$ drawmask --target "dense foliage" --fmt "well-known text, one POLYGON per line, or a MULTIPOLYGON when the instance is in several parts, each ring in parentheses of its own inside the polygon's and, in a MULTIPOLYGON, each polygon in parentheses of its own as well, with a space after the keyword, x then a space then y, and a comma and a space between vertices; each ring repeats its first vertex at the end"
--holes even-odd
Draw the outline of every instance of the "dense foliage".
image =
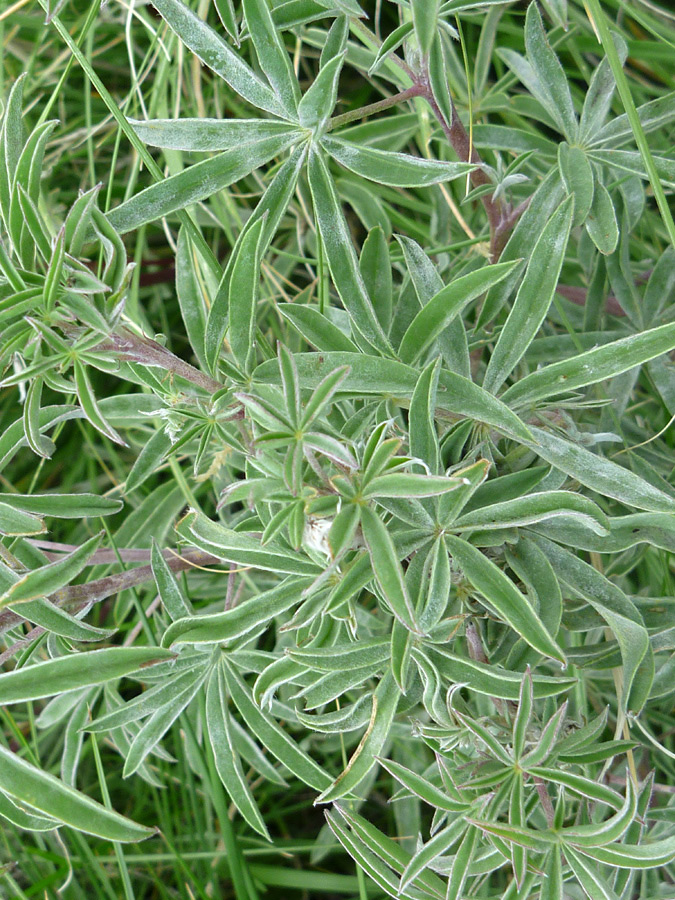
POLYGON ((675 228, 669 202, 675 180, 674 18, 654 5, 476 0, 218 0, 91 4, 23 0, 1 12, 5 98, 0 135, 0 529, 2 885, 8 896, 166 898, 291 896, 438 898, 667 898, 675 875, 675 777, 672 715, 675 663, 673 420, 675 416, 675 228))

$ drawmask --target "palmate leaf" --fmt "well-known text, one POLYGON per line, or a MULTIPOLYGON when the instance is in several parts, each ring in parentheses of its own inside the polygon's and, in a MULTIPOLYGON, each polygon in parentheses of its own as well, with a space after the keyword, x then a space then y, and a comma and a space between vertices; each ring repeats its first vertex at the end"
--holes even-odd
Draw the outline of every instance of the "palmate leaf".
MULTIPOLYGON (((314 387, 328 374, 338 367, 349 366, 349 372, 341 386, 342 392, 368 395, 379 394, 388 397, 407 397, 413 394, 417 380, 417 370, 396 361, 368 355, 342 352, 296 354, 296 362, 301 385, 305 387, 314 387)), ((530 434, 529 430, 517 416, 496 398, 469 380, 445 369, 440 370, 437 396, 438 406, 460 416, 465 416, 490 425, 508 434, 514 434, 521 440, 530 434)), ((279 384, 280 380, 278 364, 276 359, 260 364, 253 374, 254 380, 263 383, 279 384)))

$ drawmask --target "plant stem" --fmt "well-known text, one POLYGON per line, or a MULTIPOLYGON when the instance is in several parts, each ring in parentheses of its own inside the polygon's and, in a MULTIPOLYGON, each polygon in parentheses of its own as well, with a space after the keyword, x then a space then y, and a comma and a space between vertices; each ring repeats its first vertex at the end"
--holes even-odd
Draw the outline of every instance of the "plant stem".
POLYGON ((132 331, 123 327, 119 332, 112 333, 108 339, 97 345, 96 351, 112 350, 120 358, 140 363, 144 365, 158 367, 181 377, 211 394, 222 389, 224 385, 212 378, 178 357, 152 339, 135 335, 132 331))
POLYGON ((339 128, 353 121, 367 117, 397 105, 400 103, 415 97, 425 96, 426 92, 424 84, 418 83, 405 90, 375 102, 332 118, 328 121, 327 131, 339 128))

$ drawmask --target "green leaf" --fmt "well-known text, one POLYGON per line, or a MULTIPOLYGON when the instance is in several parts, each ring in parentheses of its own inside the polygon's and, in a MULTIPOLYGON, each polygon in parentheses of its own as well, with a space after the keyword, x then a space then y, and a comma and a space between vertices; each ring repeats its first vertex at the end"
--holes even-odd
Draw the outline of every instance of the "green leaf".
POLYGON ((586 154, 581 148, 562 142, 558 149, 558 163, 567 194, 574 197, 574 212, 573 225, 578 226, 584 222, 591 208, 594 191, 594 180, 592 168, 586 154))
POLYGON ((39 517, 28 513, 14 507, 4 502, 0 502, 0 534, 10 536, 35 535, 46 533, 47 529, 43 520, 39 517))
MULTIPOLYGON (((581 114, 579 130, 579 141, 583 145, 593 142, 594 137, 601 131, 609 114, 616 84, 608 59, 604 57, 593 73, 581 114)), ((627 46, 619 34, 614 31, 613 36, 616 43, 621 42, 621 53, 624 62, 627 54, 627 46)))
MULTIPOLYGON (((522 680, 522 673, 512 672, 495 665, 477 662, 466 657, 454 654, 438 645, 434 646, 426 646, 423 653, 413 649, 413 657, 426 656, 452 684, 465 684, 472 690, 485 695, 506 700, 518 701, 522 680)), ((535 699, 561 694, 576 684, 576 679, 571 678, 540 676, 534 675, 533 680, 533 691, 535 699)))
POLYGON ((287 652, 290 658, 313 670, 325 672, 347 672, 357 669, 368 667, 375 673, 381 668, 382 664, 389 659, 390 651, 389 643, 386 638, 378 638, 370 640, 360 641, 356 643, 342 644, 332 647, 291 648, 287 652))
MULTIPOLYGON (((527 208, 518 221, 500 257, 501 262, 529 257, 535 244, 564 196, 558 167, 553 167, 533 194, 527 208)), ((476 328, 483 328, 494 319, 509 298, 518 280, 519 270, 515 269, 511 276, 505 279, 488 293, 477 320, 476 328)))
MULTIPOLYGON (((597 824, 578 825, 563 829, 562 833, 564 841, 573 843, 575 847, 583 852, 588 848, 603 846, 622 837, 637 815, 637 791, 632 781, 629 777, 626 782, 626 798, 622 807, 611 817, 597 824)), ((675 841, 673 847, 675 852, 675 841)))
MULTIPOLYGON (((134 230, 145 224, 183 209, 193 203, 203 200, 244 177, 282 152, 301 139, 303 133, 290 126, 285 132, 224 151, 217 156, 197 163, 178 173, 143 190, 111 211, 107 216, 110 223, 118 232, 123 233, 134 230)), ((162 0, 164 4, 177 0, 162 0)))
MULTIPOLYGON (((346 827, 342 818, 338 818, 334 810, 338 810, 341 816, 345 816, 345 811, 335 805, 332 811, 326 812, 326 818, 331 830, 340 843, 373 883, 391 897, 396 898, 402 897, 406 900, 420 900, 420 896, 427 898, 428 894, 411 893, 407 891, 399 891, 399 879, 368 845, 361 837, 354 834, 346 827)), ((436 900, 440 900, 444 895, 438 890, 432 897, 436 900)))
POLYGON ((675 500, 634 473, 599 455, 552 433, 532 426, 535 441, 523 441, 549 463, 576 480, 602 495, 614 498, 627 505, 652 512, 675 512, 675 500))
POLYGON ((357 259, 332 178, 320 154, 312 147, 309 159, 308 174, 318 228, 320 232, 332 277, 341 299, 351 318, 354 326, 367 342, 377 351, 386 356, 392 356, 392 350, 374 311, 359 271, 357 259))
POLYGON ((183 320, 191 347, 201 366, 205 364, 204 337, 209 299, 205 276, 208 269, 203 265, 186 229, 182 227, 179 233, 176 257, 176 291, 183 320))
POLYGON ((321 139, 321 145, 333 159, 355 174, 381 184, 402 188, 426 187, 435 184, 445 182, 464 175, 476 168, 473 164, 458 162, 448 162, 425 159, 401 153, 382 150, 371 147, 361 146, 339 138, 327 136, 321 139))
POLYGON ((403 575, 390 534, 377 514, 367 506, 361 508, 361 522, 363 534, 370 556, 375 577, 394 616, 409 630, 419 634, 412 605, 404 582, 403 575))
POLYGON ((128 446, 115 429, 110 426, 102 414, 96 398, 93 392, 86 368, 79 359, 75 359, 74 364, 75 383, 79 402, 88 421, 100 432, 114 442, 124 447, 128 446))
POLYGON ((259 627, 268 623, 300 602, 304 588, 308 587, 312 580, 294 578, 224 612, 197 616, 193 615, 175 620, 167 629, 162 639, 163 646, 168 647, 184 644, 230 643, 259 627))
POLYGON ((321 52, 320 63, 320 68, 323 68, 331 59, 343 53, 346 49, 349 36, 349 30, 350 20, 348 15, 339 15, 335 19, 327 34, 325 43, 321 52))
POLYGON ((303 96, 298 106, 299 121, 303 127, 320 133, 333 110, 337 99, 338 84, 345 57, 344 53, 332 58, 321 68, 315 80, 303 96))
MULTIPOLYGON (((638 120, 644 132, 648 133, 671 123, 675 114, 675 91, 671 91, 638 107, 636 111, 638 120)), ((633 131, 628 115, 625 113, 615 117, 597 133, 595 134, 593 144, 608 144, 615 148, 633 137, 633 131)), ((617 37, 615 32, 612 37, 617 37)))
POLYGON ((597 865, 591 863, 571 847, 566 845, 564 850, 567 862, 580 886, 590 900, 618 900, 617 896, 603 876, 597 865))
MULTIPOLYGON (((26 441, 33 452, 45 459, 51 458, 55 450, 55 443, 40 433, 39 420, 43 383, 44 379, 38 376, 32 379, 24 403, 23 423, 26 441)), ((33 303, 31 299, 29 309, 33 303)))
POLYGON ((571 142, 577 138, 578 124, 566 75, 555 53, 551 48, 544 30, 541 17, 536 3, 531 3, 527 9, 525 28, 525 46, 536 80, 536 90, 532 90, 532 86, 527 84, 528 89, 542 102, 567 139, 571 142))
POLYGON ((331 780, 325 771, 314 762, 280 726, 269 717, 262 713, 253 701, 248 688, 230 664, 226 664, 224 671, 227 690, 243 719, 250 730, 275 758, 304 783, 319 791, 327 788, 331 780))
POLYGON ((307 341, 311 345, 320 351, 340 351, 358 353, 357 348, 351 340, 316 307, 295 303, 278 303, 277 308, 285 318, 289 320, 296 329, 307 341))
MULTIPOLYGON (((436 266, 417 242, 405 236, 397 235, 397 240, 403 251, 406 265, 420 305, 424 308, 444 286, 436 266)), ((467 378, 472 374, 466 333, 462 319, 455 316, 448 326, 438 337, 438 347, 449 370, 467 378)))
MULTIPOLYGON (((387 360, 360 353, 326 352, 322 353, 304 353, 295 355, 301 386, 313 388, 328 374, 338 367, 349 366, 349 373, 341 386, 341 391, 359 394, 381 394, 387 397, 410 397, 413 393, 419 375, 414 368, 392 360, 387 360)), ((530 430, 500 401, 469 380, 452 372, 442 369, 439 374, 437 401, 438 407, 458 415, 486 423, 507 434, 516 436, 521 440, 532 440, 530 430)), ((254 381, 280 384, 278 360, 271 360, 258 366, 253 375, 254 381)))
POLYGON ((521 638, 545 656, 556 659, 565 664, 565 655, 543 624, 528 600, 496 565, 473 546, 457 537, 446 535, 446 542, 451 555, 461 566, 467 578, 503 620, 519 634, 521 638))
POLYGON ((625 710, 629 699, 630 689, 649 646, 648 634, 637 608, 623 592, 594 568, 563 548, 541 537, 532 538, 542 549, 551 563, 559 579, 587 602, 605 620, 617 639, 623 660, 623 688, 620 703, 625 710))
POLYGON ((23 602, 17 612, 25 619, 53 634, 75 641, 94 642, 109 639, 114 633, 116 629, 102 629, 86 624, 44 598, 37 599, 23 602))
POLYGON ((586 230, 599 251, 605 255, 610 255, 616 248, 619 237, 618 225, 613 203, 607 190, 601 182, 596 182, 592 205, 585 223, 586 230))
POLYGON ((522 527, 562 515, 572 518, 577 518, 599 535, 609 534, 609 519, 593 501, 570 491, 549 491, 538 493, 532 493, 523 497, 506 501, 477 509, 462 516, 453 523, 453 528, 461 531, 476 529, 498 529, 508 527, 522 527))
POLYGON ((300 89, 291 64, 290 58, 272 20, 267 0, 243 0, 242 4, 246 21, 260 65, 289 117, 295 119, 297 115, 300 96, 300 89))
POLYGON ((590 848, 579 848, 586 856, 599 863, 619 868, 649 869, 667 865, 675 859, 675 838, 671 837, 660 840, 635 844, 618 843, 590 848))
POLYGON ((423 461, 428 466, 431 473, 435 474, 439 471, 440 463, 440 452, 435 420, 437 390, 441 359, 437 359, 429 363, 420 375, 415 387, 409 408, 409 439, 411 455, 423 461))
POLYGON ((672 350, 675 346, 675 324, 671 323, 626 337, 553 364, 540 368, 521 379, 507 389, 501 399, 515 406, 531 404, 559 393, 576 390, 581 387, 611 378, 672 350))
POLYGON ((400 473, 396 472, 377 476, 368 481, 363 490, 363 497, 368 498, 373 497, 392 498, 397 497, 408 498, 437 496, 457 489, 465 484, 464 479, 451 476, 418 475, 409 473, 400 473))
POLYGON ((65 493, 35 494, 10 494, 0 493, 0 502, 6 505, 35 515, 67 519, 105 516, 115 514, 123 508, 123 501, 114 498, 88 493, 75 494, 65 493))
MULTIPOLYGON (((392 270, 386 237, 381 227, 377 226, 370 230, 368 236, 364 242, 359 260, 359 270, 375 313, 384 331, 388 332, 391 323, 393 299, 392 270)), ((334 348, 316 348, 319 349, 348 349, 338 347, 334 348)))
POLYGON ((489 362, 483 383, 484 389, 496 393, 522 356, 537 333, 547 313, 554 296, 563 262, 572 222, 573 200, 569 197, 553 214, 544 228, 535 245, 522 283, 489 362))
POLYGON ((393 760, 385 759, 379 759, 379 763, 398 781, 406 788, 433 808, 455 813, 465 812, 470 808, 469 804, 456 801, 443 791, 417 773, 393 760))
POLYGON ((282 136, 288 133, 288 123, 265 119, 203 119, 128 119, 129 123, 142 141, 152 147, 161 147, 167 150, 186 150, 193 153, 205 153, 221 150, 231 150, 244 144, 255 143, 263 139, 282 136))
POLYGON ((483 267, 457 279, 437 292, 421 309, 408 327, 401 341, 398 354, 403 362, 413 364, 445 329, 460 315, 467 305, 510 274, 520 261, 512 261, 483 267))
POLYGON ((22 829, 30 831, 50 831, 58 827, 59 822, 53 818, 34 815, 25 811, 19 805, 15 805, 6 795, 0 793, 0 816, 22 829))
POLYGON ((88 540, 75 550, 56 561, 21 575, 15 583, 11 585, 0 598, 0 607, 27 601, 52 594, 70 583, 83 569, 100 544, 103 531, 88 540))
POLYGON ((433 862, 440 856, 446 853, 452 845, 456 843, 463 835, 469 826, 469 821, 462 817, 458 817, 448 825, 436 833, 413 857, 401 877, 400 887, 402 891, 425 869, 432 866, 433 862))
POLYGON ((169 699, 149 716, 135 736, 126 755, 122 777, 126 778, 138 771, 153 750, 193 699, 201 687, 206 675, 206 669, 199 669, 192 673, 187 685, 179 691, 174 691, 169 699))
POLYGON ((352 792, 363 780, 377 762, 377 758, 389 736, 401 692, 395 683, 392 673, 388 670, 380 681, 374 694, 371 720, 361 741, 352 755, 346 768, 330 786, 316 799, 315 804, 331 802, 352 792))
MULTIPOLYGON (((274 176, 247 222, 249 230, 257 220, 264 220, 261 244, 258 252, 262 258, 274 236, 296 186, 300 170, 303 164, 307 150, 307 144, 301 144, 293 150, 274 176)), ((237 257, 238 248, 247 230, 242 229, 231 255, 210 309, 204 341, 206 356, 212 372, 214 372, 227 326, 230 282, 234 261, 237 257)))
POLYGON ((202 514, 192 511, 181 520, 176 527, 177 533, 191 544, 229 562, 239 565, 251 566, 273 572, 300 575, 319 575, 321 568, 305 556, 269 543, 264 547, 258 539, 241 532, 236 532, 217 522, 212 521, 202 514))
POLYGON ((411 0, 411 8, 415 34, 423 56, 428 56, 432 44, 435 36, 438 30, 438 20, 439 0, 411 0))
POLYGON ((448 551, 443 535, 439 535, 434 542, 425 563, 422 578, 422 585, 417 604, 417 613, 422 630, 428 632, 439 623, 447 607, 451 585, 451 575, 448 551))
POLYGON ((156 541, 152 539, 151 564, 153 574, 162 603, 173 622, 174 621, 193 614, 191 603, 184 595, 173 574, 156 541))
POLYGON ((20 805, 27 804, 37 811, 77 830, 112 841, 127 842, 142 840, 154 834, 154 829, 143 826, 103 806, 84 794, 68 786, 52 775, 35 767, 0 745, 0 788, 20 805))
POLYGON ((262 233, 264 219, 257 219, 246 226, 238 243, 232 266, 229 288, 229 343, 236 361, 244 371, 248 371, 255 356, 253 342, 259 289, 262 233))
POLYGON ((161 661, 174 658, 174 653, 155 647, 113 647, 77 653, 23 667, 0 675, 0 703, 6 704, 30 701, 106 682, 136 673, 161 661))
POLYGON ((316 387, 304 407, 304 410, 300 424, 301 429, 305 429, 313 420, 326 411, 326 407, 330 404, 334 395, 338 390, 348 373, 348 367, 343 367, 335 370, 324 378, 316 387))
POLYGON ((284 117, 286 113, 285 107, 270 88, 265 85, 244 62, 241 56, 232 51, 222 38, 180 0, 153 0, 153 5, 182 42, 207 66, 229 84, 235 92, 252 104, 274 115, 284 117))
POLYGON ((246 780, 233 738, 230 715, 228 711, 227 690, 222 665, 213 670, 208 684, 206 696, 206 721, 217 772, 230 798, 247 823, 258 833, 269 840, 269 833, 246 780))

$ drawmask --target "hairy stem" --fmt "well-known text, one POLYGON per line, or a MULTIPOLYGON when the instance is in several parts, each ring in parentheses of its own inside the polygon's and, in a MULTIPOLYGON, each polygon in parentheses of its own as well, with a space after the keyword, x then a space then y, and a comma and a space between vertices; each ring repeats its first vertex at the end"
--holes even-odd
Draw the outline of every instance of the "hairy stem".
POLYGON ((362 107, 347 112, 332 118, 328 121, 327 131, 339 128, 353 121, 367 117, 397 105, 412 98, 425 95, 425 89, 423 85, 416 84, 411 87, 403 91, 362 107))
MULTIPOLYGON (((153 579, 152 566, 146 565, 95 580, 85 584, 69 586, 52 594, 48 599, 55 605, 62 607, 72 614, 76 613, 89 604, 98 603, 124 590, 153 579)), ((197 549, 189 549, 182 555, 170 553, 165 554, 169 568, 174 572, 180 572, 198 566, 210 566, 221 562, 218 558, 197 549)), ((24 639, 11 647, 0 655, 0 665, 31 642, 44 633, 44 629, 36 627, 24 639)), ((14 611, 8 609, 0 613, 0 634, 5 632, 26 620, 14 611)))
POLYGON ((119 358, 152 367, 157 367, 182 378, 201 388, 211 395, 223 388, 223 384, 212 378, 178 357, 155 341, 145 337, 138 336, 125 327, 118 332, 112 333, 108 339, 97 345, 96 350, 112 350, 119 358))

